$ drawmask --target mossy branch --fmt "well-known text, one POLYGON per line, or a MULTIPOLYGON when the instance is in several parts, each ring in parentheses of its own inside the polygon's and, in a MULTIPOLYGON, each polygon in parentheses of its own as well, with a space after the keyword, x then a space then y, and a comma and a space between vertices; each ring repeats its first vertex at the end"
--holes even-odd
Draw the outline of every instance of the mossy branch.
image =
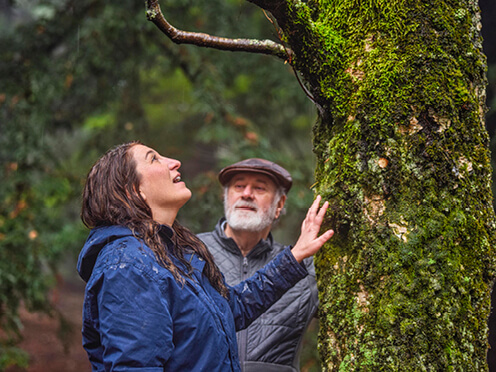
POLYGON ((236 51, 240 51, 270 55, 275 56, 281 59, 285 60, 289 59, 292 52, 281 44, 269 40, 247 39, 235 39, 212 36, 204 33, 190 32, 179 30, 170 24, 165 18, 160 8, 158 0, 145 0, 147 19, 151 21, 166 35, 175 43, 180 44, 190 44, 203 47, 207 47, 221 50, 236 51))

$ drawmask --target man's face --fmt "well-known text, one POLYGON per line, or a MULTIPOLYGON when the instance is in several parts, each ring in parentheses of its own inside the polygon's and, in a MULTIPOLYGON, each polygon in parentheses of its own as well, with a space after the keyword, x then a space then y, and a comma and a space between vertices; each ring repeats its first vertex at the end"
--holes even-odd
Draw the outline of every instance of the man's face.
POLYGON ((231 229, 237 230, 257 232, 271 227, 272 223, 279 215, 285 201, 285 196, 278 197, 277 186, 269 177, 259 173, 249 172, 243 172, 234 176, 230 182, 225 194, 224 205, 226 219, 231 229))

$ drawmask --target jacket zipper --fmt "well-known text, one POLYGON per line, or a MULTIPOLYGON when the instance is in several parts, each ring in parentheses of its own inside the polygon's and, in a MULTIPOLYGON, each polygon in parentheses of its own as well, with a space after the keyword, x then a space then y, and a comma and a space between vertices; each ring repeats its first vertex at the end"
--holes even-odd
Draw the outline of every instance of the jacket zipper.
MULTIPOLYGON (((247 344, 248 332, 246 328, 238 333, 239 335, 239 339, 238 337, 240 355, 239 355, 241 367, 241 370, 244 371, 244 362, 242 361, 246 360, 247 350, 247 344)), ((242 281, 246 280, 248 276, 248 271, 249 267, 248 260, 246 256, 244 256, 242 262, 242 281)))
POLYGON ((248 261, 246 256, 244 256, 243 259, 243 280, 245 280, 247 279, 248 267, 248 261))

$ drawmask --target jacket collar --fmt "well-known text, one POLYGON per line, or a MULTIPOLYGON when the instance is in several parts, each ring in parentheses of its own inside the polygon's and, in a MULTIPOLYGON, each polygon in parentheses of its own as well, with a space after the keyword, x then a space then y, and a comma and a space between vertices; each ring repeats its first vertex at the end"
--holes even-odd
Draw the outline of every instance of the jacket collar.
MULTIPOLYGON (((214 233, 219 241, 222 242, 222 246, 234 254, 241 255, 241 251, 235 242, 232 238, 226 236, 225 232, 226 222, 225 216, 218 221, 218 222, 215 228, 214 233)), ((272 250, 273 244, 273 238, 271 232, 266 239, 261 239, 256 245, 250 252, 248 256, 256 257, 261 255, 272 250)))
POLYGON ((172 240, 174 233, 173 229, 170 226, 166 225, 161 225, 160 227, 159 234, 162 240, 167 246, 168 247, 172 247, 174 244, 172 240))
MULTIPOLYGON (((193 268, 197 270, 201 273, 204 269, 205 263, 204 259, 194 252, 194 250, 189 247, 184 247, 184 258, 191 264, 193 268)), ((159 234, 162 240, 167 247, 171 247, 175 244, 172 240, 174 233, 173 229, 167 225, 161 225, 159 232, 159 234)), ((178 267, 183 267, 183 264, 178 260, 177 260, 175 256, 171 255, 171 257, 175 262, 178 267)))

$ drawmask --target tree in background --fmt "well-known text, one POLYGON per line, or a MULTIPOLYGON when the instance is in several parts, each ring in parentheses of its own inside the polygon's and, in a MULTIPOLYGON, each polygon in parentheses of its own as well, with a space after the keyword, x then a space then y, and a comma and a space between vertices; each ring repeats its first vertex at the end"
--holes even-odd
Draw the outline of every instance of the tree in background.
POLYGON ((410 371, 429 370, 486 370, 487 324, 490 308, 489 296, 495 272, 494 245, 495 222, 490 181, 491 173, 488 136, 484 126, 486 71, 486 61, 482 51, 478 2, 472 0, 415 2, 391 1, 354 2, 269 0, 250 0, 267 11, 278 24, 281 42, 218 38, 210 35, 184 32, 176 29, 163 17, 157 1, 149 0, 147 16, 174 41, 228 50, 239 50, 273 55, 284 59, 300 73, 305 82, 305 89, 318 108, 318 120, 314 128, 314 143, 317 165, 315 190, 330 202, 329 224, 338 233, 317 258, 321 308, 320 352, 325 370, 357 371, 394 370, 410 371))

